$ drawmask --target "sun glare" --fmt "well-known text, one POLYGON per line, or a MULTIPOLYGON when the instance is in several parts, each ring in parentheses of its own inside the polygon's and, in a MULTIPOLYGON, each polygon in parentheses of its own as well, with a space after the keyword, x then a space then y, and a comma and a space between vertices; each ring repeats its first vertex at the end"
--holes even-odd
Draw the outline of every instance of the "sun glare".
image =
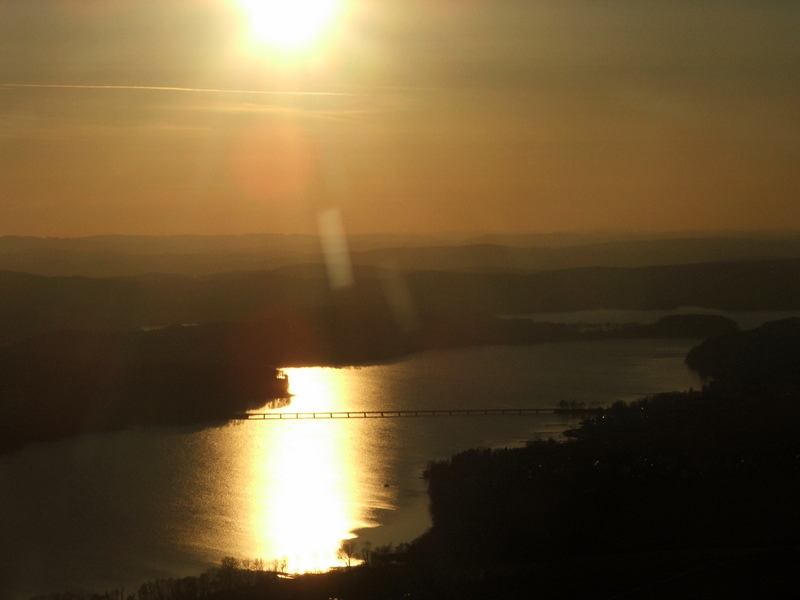
MULTIPOLYGON (((357 445, 352 437, 352 422, 320 419, 297 419, 274 423, 251 423, 254 436, 248 461, 251 471, 248 480, 254 540, 251 552, 254 557, 286 558, 286 569, 291 573, 325 571, 344 564, 338 552, 341 542, 351 537, 354 530, 373 525, 362 516, 364 498, 360 496, 359 469, 369 469, 369 459, 357 454, 357 445)), ((293 403, 278 412, 341 410, 350 391, 341 370, 321 368, 286 369, 289 379, 293 403)))
POLYGON ((339 0, 239 0, 248 22, 255 41, 288 50, 302 48, 315 43, 332 23, 339 8, 339 0))

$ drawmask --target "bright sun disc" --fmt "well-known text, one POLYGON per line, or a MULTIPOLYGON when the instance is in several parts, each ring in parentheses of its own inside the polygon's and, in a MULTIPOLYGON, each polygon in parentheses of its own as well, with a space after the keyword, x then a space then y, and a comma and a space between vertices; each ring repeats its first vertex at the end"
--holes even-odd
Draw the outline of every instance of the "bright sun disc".
POLYGON ((313 43, 324 31, 333 19, 339 4, 337 0, 239 0, 249 22, 253 35, 258 41, 285 48, 297 48, 313 43))

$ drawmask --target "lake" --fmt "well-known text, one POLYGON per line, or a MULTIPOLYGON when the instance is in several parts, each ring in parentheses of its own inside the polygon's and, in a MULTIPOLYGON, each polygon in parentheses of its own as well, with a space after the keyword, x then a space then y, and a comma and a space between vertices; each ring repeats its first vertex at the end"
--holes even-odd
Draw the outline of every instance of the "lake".
MULTIPOLYGON (((13 598, 66 589, 103 591, 123 587, 128 595, 145 580, 198 574, 225 556, 285 562, 289 571, 324 570, 343 563, 336 555, 341 540, 358 535, 358 545, 409 542, 429 526, 423 470, 428 462, 471 447, 518 445, 531 438, 556 436, 570 424, 563 416, 481 416, 281 421, 239 421, 230 425, 136 429, 35 445, 0 458, 0 597, 13 598)), ((651 393, 700 387, 702 383, 682 362, 692 340, 616 340, 513 347, 482 347, 423 353, 383 365, 343 369, 289 369, 292 403, 273 410, 295 412, 348 410, 549 407, 564 401, 607 403, 632 400, 651 393)))

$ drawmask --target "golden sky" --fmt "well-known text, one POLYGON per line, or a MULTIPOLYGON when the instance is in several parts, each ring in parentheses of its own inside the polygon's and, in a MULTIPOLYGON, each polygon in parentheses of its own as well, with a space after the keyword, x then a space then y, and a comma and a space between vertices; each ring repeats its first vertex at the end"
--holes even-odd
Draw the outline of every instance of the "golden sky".
POLYGON ((347 232, 375 232, 631 230, 646 231, 797 228, 800 220, 800 3, 775 0, 327 0, 306 6, 297 16, 272 13, 250 0, 2 0, 0 14, 0 235, 75 236, 114 233, 127 234, 315 232, 318 212, 339 207, 347 232))

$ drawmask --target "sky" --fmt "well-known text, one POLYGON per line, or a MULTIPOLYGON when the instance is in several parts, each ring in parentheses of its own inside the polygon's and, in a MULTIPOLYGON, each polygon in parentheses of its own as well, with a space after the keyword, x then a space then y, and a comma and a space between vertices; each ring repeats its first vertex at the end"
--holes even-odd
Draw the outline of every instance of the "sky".
POLYGON ((315 233, 323 215, 337 214, 345 231, 356 233, 624 231, 643 232, 798 228, 800 217, 800 2, 785 0, 316 0, 295 15, 276 15, 252 0, 0 0, 0 234, 69 237, 102 234, 192 234, 315 233))

